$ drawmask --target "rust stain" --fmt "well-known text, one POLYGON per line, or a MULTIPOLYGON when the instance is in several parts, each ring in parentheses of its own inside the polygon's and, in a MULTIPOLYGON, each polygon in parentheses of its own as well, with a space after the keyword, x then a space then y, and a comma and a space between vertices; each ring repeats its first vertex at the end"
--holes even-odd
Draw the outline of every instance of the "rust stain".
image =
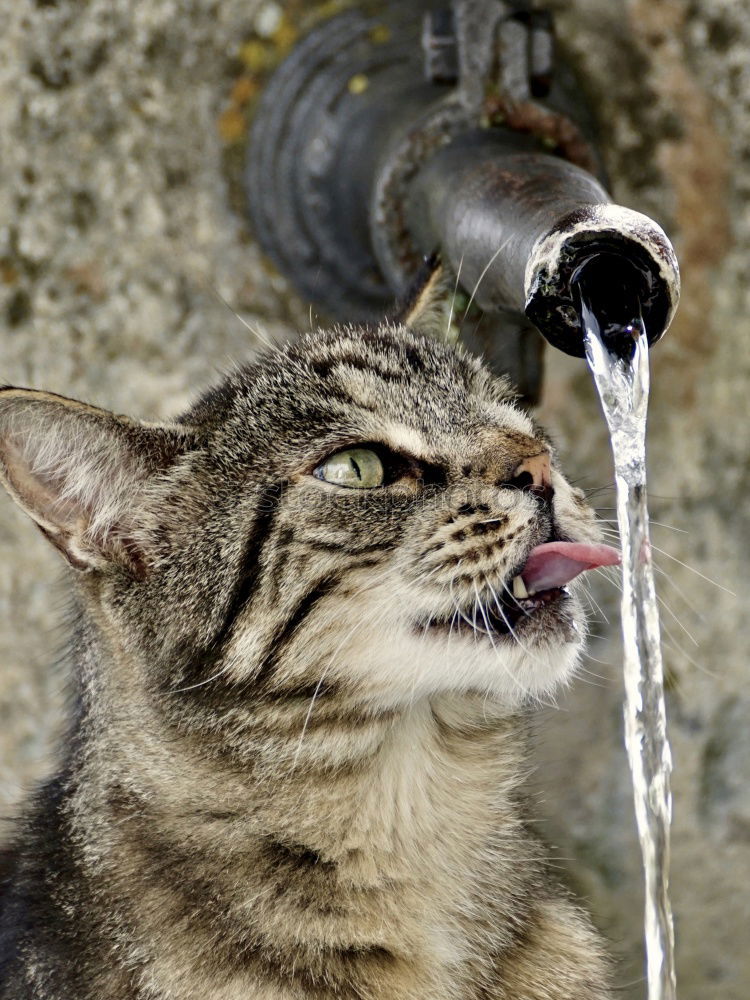
POLYGON ((18 281, 20 276, 17 268, 10 262, 4 260, 0 262, 0 279, 4 284, 13 285, 18 281))
POLYGON ((87 261, 79 264, 69 266, 63 272, 64 277, 72 284, 76 292, 87 296, 96 302, 104 301, 107 293, 107 287, 99 264, 95 261, 87 261))
POLYGON ((239 57, 244 66, 253 74, 261 73, 272 68, 275 62, 275 54, 272 46, 265 42, 253 37, 242 45, 239 52, 239 57))
POLYGON ((288 51, 299 38, 299 27, 289 19, 285 17, 274 34, 273 41, 277 48, 281 50, 288 51))
POLYGON ((251 99, 257 96, 260 86, 257 80, 250 76, 245 75, 238 78, 233 85, 230 97, 230 103, 236 106, 241 106, 248 103, 251 99))
POLYGON ((515 131, 532 135, 540 139, 553 151, 593 174, 597 172, 597 163, 592 150, 577 125, 565 115, 552 111, 533 101, 515 101, 495 92, 486 96, 483 107, 484 122, 487 126, 504 125, 515 131))
POLYGON ((217 127, 220 137, 225 144, 233 144, 243 139, 247 129, 247 119, 240 109, 234 106, 231 106, 221 113, 217 121, 217 127))

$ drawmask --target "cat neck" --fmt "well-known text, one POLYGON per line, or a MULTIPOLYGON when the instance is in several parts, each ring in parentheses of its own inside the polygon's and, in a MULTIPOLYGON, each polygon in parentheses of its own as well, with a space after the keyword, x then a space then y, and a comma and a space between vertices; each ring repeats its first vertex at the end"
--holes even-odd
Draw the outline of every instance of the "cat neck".
MULTIPOLYGON (((317 764, 301 756, 288 761, 299 737, 280 734, 277 756, 267 729, 259 721, 265 746, 264 757, 257 763, 209 754, 194 735, 167 734, 145 725, 143 708, 98 731, 93 752, 86 754, 88 774, 81 787, 100 788, 94 807, 120 827, 146 819, 169 841, 184 842, 189 825, 191 843, 215 850, 225 836, 224 858, 231 844, 242 854, 252 842, 272 843, 337 866, 350 877, 369 881, 442 865, 454 867, 468 850, 480 853, 494 829, 515 827, 519 813, 519 786, 525 774, 525 726, 518 717, 509 718, 479 695, 442 696, 418 701, 406 710, 364 720, 360 753, 326 756, 317 747, 317 764), (283 762, 276 769, 271 765, 275 755, 283 762), (99 766, 102 756, 109 762, 106 768, 99 766)), ((333 730, 327 737, 336 745, 344 738, 333 730)))
POLYGON ((406 708, 374 709, 339 691, 327 696, 320 690, 287 703, 228 692, 209 686, 171 696, 168 710, 144 686, 144 673, 124 646, 90 619, 78 643, 80 674, 96 679, 89 686, 90 717, 83 725, 85 776, 78 787, 89 790, 91 806, 100 820, 124 828, 145 819, 169 841, 184 842, 189 824, 191 842, 215 851, 223 837, 241 851, 257 839, 285 844, 368 877, 379 878, 400 865, 412 871, 439 863, 441 850, 448 865, 457 863, 450 844, 476 845, 480 854, 492 830, 517 824, 518 788, 525 775, 525 720, 476 692, 420 698, 406 708))

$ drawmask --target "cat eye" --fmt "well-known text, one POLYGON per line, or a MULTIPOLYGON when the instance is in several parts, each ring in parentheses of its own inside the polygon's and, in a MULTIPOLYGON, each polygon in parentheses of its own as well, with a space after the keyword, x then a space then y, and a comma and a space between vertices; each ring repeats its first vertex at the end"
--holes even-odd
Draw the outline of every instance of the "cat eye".
POLYGON ((377 488, 385 483, 385 470, 380 457, 374 450, 363 448, 350 448, 335 453, 314 470, 314 475, 325 482, 346 488, 365 489, 377 488))

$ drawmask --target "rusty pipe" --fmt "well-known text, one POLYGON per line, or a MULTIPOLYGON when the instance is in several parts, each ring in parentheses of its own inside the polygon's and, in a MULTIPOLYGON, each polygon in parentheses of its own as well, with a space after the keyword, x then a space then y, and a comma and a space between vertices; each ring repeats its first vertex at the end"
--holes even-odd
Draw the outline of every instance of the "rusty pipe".
POLYGON ((673 248, 661 228, 647 216, 615 204, 597 178, 569 162, 542 152, 517 151, 489 133, 480 131, 463 136, 431 157, 414 180, 408 201, 407 223, 413 238, 425 253, 439 248, 482 309, 510 309, 525 314, 551 344, 572 355, 584 357, 577 283, 587 265, 590 284, 592 274, 608 310, 605 332, 613 341, 634 310, 640 310, 650 344, 660 339, 668 327, 679 298, 679 271, 673 248))

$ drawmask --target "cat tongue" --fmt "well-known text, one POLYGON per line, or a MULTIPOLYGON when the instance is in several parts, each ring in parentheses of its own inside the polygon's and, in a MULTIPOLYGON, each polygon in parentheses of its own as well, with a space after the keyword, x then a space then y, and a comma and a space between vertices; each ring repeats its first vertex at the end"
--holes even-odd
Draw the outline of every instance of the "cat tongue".
POLYGON ((529 592, 534 593, 564 586, 582 572, 590 569, 619 564, 621 560, 619 551, 607 545, 556 541, 539 545, 532 549, 525 565, 520 574, 529 592))

